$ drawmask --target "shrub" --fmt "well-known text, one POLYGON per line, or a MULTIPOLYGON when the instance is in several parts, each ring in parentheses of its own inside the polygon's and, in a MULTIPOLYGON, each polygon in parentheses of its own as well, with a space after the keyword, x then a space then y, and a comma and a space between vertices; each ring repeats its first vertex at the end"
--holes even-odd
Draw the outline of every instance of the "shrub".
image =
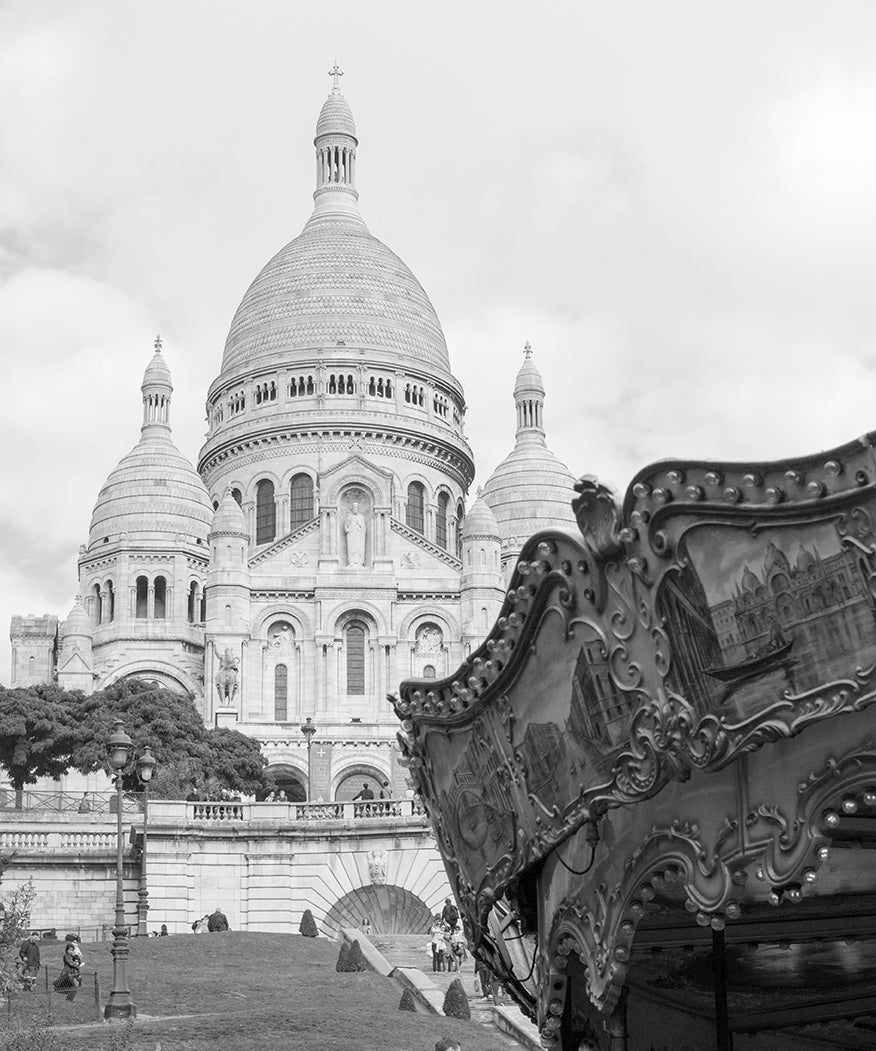
POLYGON ((365 960, 358 940, 354 940, 351 944, 347 961, 347 970, 351 972, 358 972, 367 970, 367 965, 365 960))
POLYGON ((351 945, 346 941, 342 939, 336 966, 336 972, 345 972, 349 971, 348 963, 351 945))
POLYGON ((303 914, 300 922, 299 933, 305 937, 314 938, 318 936, 318 929, 313 916, 310 910, 306 909, 303 914))
POLYGON ((410 989, 404 988, 399 1005, 398 1010, 403 1011, 416 1012, 416 1003, 410 989))
POLYGON ((443 1011, 445 1016, 468 1020, 471 1016, 468 1000, 460 979, 456 978, 451 983, 446 993, 443 1005, 443 1011))

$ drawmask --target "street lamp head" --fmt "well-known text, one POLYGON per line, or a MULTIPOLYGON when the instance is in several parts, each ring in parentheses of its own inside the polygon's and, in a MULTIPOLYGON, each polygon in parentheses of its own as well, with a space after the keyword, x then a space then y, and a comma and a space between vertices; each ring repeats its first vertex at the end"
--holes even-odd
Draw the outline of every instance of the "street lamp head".
POLYGON ((143 753, 138 760, 138 774, 140 781, 146 784, 151 781, 157 764, 156 760, 147 746, 143 753))
POLYGON ((312 723, 312 719, 308 716, 300 728, 302 733, 309 739, 316 733, 316 726, 312 723))
POLYGON ((124 731, 122 721, 116 721, 114 732, 110 736, 107 742, 107 756, 111 769, 117 772, 124 770, 128 763, 133 749, 131 738, 124 731))

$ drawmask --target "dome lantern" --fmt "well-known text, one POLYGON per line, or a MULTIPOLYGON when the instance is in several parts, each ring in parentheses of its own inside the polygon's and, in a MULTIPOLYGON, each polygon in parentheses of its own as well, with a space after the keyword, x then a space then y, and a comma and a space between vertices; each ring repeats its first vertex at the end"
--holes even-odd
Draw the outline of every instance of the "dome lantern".
POLYGON ((524 361, 517 375, 514 388, 514 396, 517 418, 517 429, 516 434, 518 443, 523 439, 534 439, 543 443, 545 438, 543 414, 545 390, 541 375, 539 371, 532 360, 532 347, 528 340, 524 347, 524 361))
POLYGON ((163 357, 162 350, 163 343, 159 334, 154 341, 154 354, 145 372, 141 386, 143 405, 143 422, 140 430, 144 433, 162 430, 170 431, 169 409, 173 388, 170 371, 163 357))
POLYGON ((358 194, 355 187, 357 138, 354 118, 349 105, 339 89, 338 80, 343 74, 336 61, 333 68, 328 74, 334 78, 334 85, 320 112, 317 122, 314 143, 316 150, 316 188, 314 192, 315 210, 311 222, 325 213, 332 214, 339 212, 358 216, 356 205, 358 194))

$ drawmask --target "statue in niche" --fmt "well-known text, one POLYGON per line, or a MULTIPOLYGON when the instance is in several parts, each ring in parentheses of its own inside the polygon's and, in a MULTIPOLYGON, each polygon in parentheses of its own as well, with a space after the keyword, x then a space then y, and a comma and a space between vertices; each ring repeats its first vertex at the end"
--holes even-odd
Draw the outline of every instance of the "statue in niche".
POLYGON ((226 647, 223 654, 220 658, 220 669, 216 678, 216 682, 220 703, 231 704, 238 689, 238 670, 239 660, 233 656, 230 648, 226 647))
POLYGON ((433 625, 424 625, 417 632, 416 639, 415 652, 417 656, 433 656, 441 653, 443 642, 443 636, 441 630, 437 627, 433 625))
POLYGON ((361 512, 358 500, 353 500, 345 520, 344 529, 347 541, 347 565, 352 566, 365 566, 365 546, 367 527, 366 519, 361 512))

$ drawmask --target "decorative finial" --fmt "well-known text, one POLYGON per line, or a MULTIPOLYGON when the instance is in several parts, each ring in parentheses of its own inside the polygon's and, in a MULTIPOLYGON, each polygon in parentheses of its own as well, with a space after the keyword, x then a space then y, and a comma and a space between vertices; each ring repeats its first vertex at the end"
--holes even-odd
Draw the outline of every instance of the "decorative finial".
POLYGON ((336 60, 335 60, 333 68, 328 74, 334 78, 333 91, 339 91, 339 87, 338 78, 344 75, 340 69, 336 60))
POLYGON ((157 334, 154 341, 154 347, 155 351, 160 353, 162 351, 163 343, 159 333, 157 334))
POLYGON ((526 359, 531 359, 532 355, 532 348, 530 342, 527 340, 524 347, 524 354, 526 359))
POLYGON ((481 499, 484 491, 483 486, 478 485, 476 493, 476 497, 477 499, 481 499))

